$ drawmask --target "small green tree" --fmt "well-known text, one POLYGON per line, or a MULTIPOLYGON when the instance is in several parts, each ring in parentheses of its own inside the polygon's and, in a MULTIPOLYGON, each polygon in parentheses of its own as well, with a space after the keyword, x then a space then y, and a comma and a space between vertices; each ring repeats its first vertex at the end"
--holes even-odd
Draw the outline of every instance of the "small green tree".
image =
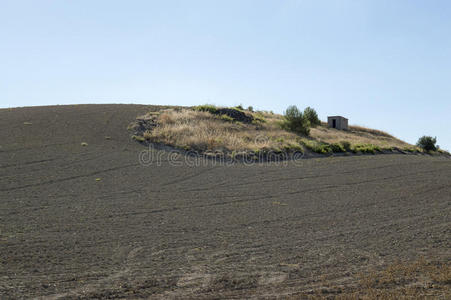
POLYGON ((310 122, 305 118, 303 113, 295 106, 289 106, 286 110, 284 114, 284 120, 281 125, 283 129, 295 132, 304 135, 308 136, 310 132, 310 122))
POLYGON ((304 111, 304 117, 309 121, 311 126, 313 127, 317 126, 321 124, 321 122, 319 119, 317 112, 313 108, 309 107, 306 107, 304 111))
POLYGON ((436 137, 432 138, 431 136, 424 136, 420 137, 416 145, 426 151, 436 151, 437 149, 436 143, 437 141, 436 137))

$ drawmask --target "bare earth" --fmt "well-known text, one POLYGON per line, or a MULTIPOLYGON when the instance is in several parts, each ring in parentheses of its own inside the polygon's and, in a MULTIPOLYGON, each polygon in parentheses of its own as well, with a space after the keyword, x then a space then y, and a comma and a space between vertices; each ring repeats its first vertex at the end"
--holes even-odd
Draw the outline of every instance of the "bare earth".
POLYGON ((201 161, 201 166, 189 166, 178 156, 179 165, 173 165, 163 150, 155 150, 153 155, 163 153, 160 165, 142 166, 137 157, 144 147, 131 139, 126 127, 135 117, 148 111, 146 106, 130 105, 77 105, 10 109, 0 110, 0 298, 122 298, 258 298, 282 296, 307 297, 314 295, 333 296, 359 289, 359 276, 398 261, 413 261, 423 256, 440 262, 449 262, 451 258, 451 162, 450 158, 410 155, 381 155, 308 159, 283 165, 263 163, 250 165, 238 164, 223 166, 211 161, 201 161))

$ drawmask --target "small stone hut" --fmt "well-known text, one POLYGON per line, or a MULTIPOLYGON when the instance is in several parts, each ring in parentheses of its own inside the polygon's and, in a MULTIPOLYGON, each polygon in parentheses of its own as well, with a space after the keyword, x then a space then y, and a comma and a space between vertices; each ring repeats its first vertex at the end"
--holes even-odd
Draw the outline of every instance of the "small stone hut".
POLYGON ((328 126, 331 128, 333 128, 341 130, 348 130, 348 119, 341 116, 328 116, 328 126))

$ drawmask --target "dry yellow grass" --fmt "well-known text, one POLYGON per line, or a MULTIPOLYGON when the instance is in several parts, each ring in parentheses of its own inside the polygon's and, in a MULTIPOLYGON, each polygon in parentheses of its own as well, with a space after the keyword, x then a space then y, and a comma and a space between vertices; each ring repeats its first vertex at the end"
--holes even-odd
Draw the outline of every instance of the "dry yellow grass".
POLYGON ((342 141, 347 141, 353 144, 370 144, 384 148, 390 148, 394 147, 402 149, 409 148, 416 149, 416 147, 398 139, 385 132, 358 126, 350 126, 348 131, 334 129, 323 126, 319 126, 315 128, 312 128, 310 134, 313 139, 326 143, 338 143, 342 141))
POLYGON ((447 300, 451 295, 451 264, 448 262, 434 262, 421 258, 416 261, 410 262, 397 262, 390 265, 381 271, 370 272, 367 274, 362 274, 360 279, 358 291, 355 291, 349 294, 356 298, 365 299, 412 299, 438 297, 442 297, 447 300))
POLYGON ((158 126, 144 134, 144 138, 153 142, 163 143, 169 145, 181 148, 205 151, 213 151, 232 152, 249 151, 293 149, 300 148, 299 142, 297 142, 298 137, 293 133, 287 132, 283 130, 275 123, 275 119, 255 124, 246 124, 238 122, 232 122, 225 120, 219 116, 206 112, 195 111, 190 109, 184 109, 179 111, 171 110, 162 111, 159 116, 153 116, 158 126))
POLYGON ((193 110, 189 108, 164 109, 158 113, 152 112, 144 117, 158 125, 151 130, 144 133, 143 138, 152 142, 164 144, 184 149, 205 152, 213 152, 230 153, 270 151, 279 152, 287 152, 302 151, 306 148, 319 153, 332 153, 331 149, 322 150, 320 146, 346 141, 352 145, 373 145, 383 149, 397 148, 404 149, 416 149, 416 147, 402 141, 384 132, 357 126, 351 126, 349 131, 345 131, 328 128, 325 124, 311 129, 310 137, 303 137, 291 132, 281 129, 279 124, 284 119, 281 115, 265 112, 245 112, 257 119, 264 120, 250 123, 234 122, 226 116, 216 115, 209 112, 193 110))
POLYGON ((307 297, 313 299, 329 299, 332 291, 335 299, 384 299, 388 300, 403 299, 451 299, 451 262, 440 262, 421 258, 415 261, 397 262, 389 265, 381 270, 373 270, 357 275, 354 280, 355 284, 347 286, 341 286, 329 285, 325 281, 322 288, 313 290, 313 295, 307 297))

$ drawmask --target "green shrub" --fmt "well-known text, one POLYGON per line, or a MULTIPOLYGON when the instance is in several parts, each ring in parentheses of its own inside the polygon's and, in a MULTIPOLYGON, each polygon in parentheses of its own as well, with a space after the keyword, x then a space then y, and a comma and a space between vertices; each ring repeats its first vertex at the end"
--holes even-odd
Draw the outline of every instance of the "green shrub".
POLYGON ((325 144, 321 144, 313 150, 316 152, 322 154, 327 154, 332 153, 332 147, 331 149, 330 145, 325 144))
POLYGON ((340 143, 346 151, 351 151, 351 143, 347 141, 341 141, 340 143))
POLYGON ((313 152, 321 154, 327 154, 332 153, 332 149, 330 145, 328 144, 321 143, 314 141, 307 140, 303 140, 302 142, 305 146, 305 147, 313 152))
POLYGON ((361 152, 362 153, 367 153, 374 154, 381 151, 381 148, 378 146, 370 144, 357 144, 353 146, 351 150, 355 153, 361 152))
POLYGON ((283 129, 290 131, 307 136, 309 135, 310 131, 310 125, 309 121, 305 118, 302 112, 295 106, 289 106, 286 110, 284 114, 284 119, 281 125, 283 129))
POLYGON ((249 106, 247 109, 248 111, 253 112, 254 110, 252 106, 249 106))
POLYGON ((330 143, 330 147, 332 151, 332 152, 337 153, 346 152, 346 150, 344 146, 342 144, 338 143, 332 143, 331 145, 330 143))
POLYGON ((354 145, 351 150, 354 153, 363 152, 367 152, 363 149, 365 149, 364 146, 358 145, 354 145))
POLYGON ((437 149, 436 143, 437 141, 436 137, 432 138, 431 136, 424 136, 420 137, 416 145, 426 151, 436 151, 437 149))
POLYGON ((213 105, 206 104, 204 105, 195 106, 194 109, 194 110, 199 111, 209 112, 213 114, 217 113, 218 108, 217 107, 213 105))
POLYGON ((305 119, 309 121, 311 126, 314 127, 320 125, 321 125, 321 121, 319 120, 317 112, 312 108, 311 107, 307 107, 304 111, 304 115, 305 119))
POLYGON ((284 146, 284 149, 288 152, 299 152, 304 153, 304 150, 302 146, 298 144, 292 143, 289 144, 284 146))

